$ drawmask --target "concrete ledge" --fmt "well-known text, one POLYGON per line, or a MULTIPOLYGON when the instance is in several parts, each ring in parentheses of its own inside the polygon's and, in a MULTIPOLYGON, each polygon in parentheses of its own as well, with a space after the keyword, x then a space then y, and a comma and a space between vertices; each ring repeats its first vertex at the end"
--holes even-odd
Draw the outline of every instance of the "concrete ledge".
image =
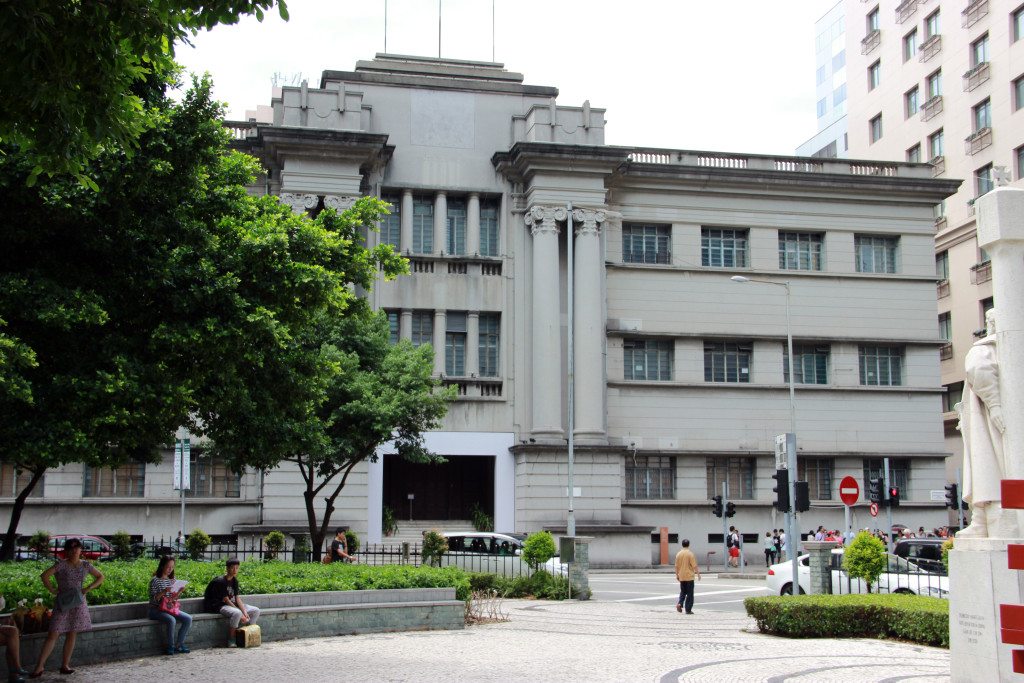
MULTIPOLYGON (((464 629, 465 603, 455 599, 455 588, 427 588, 307 593, 243 596, 247 603, 260 607, 261 639, 268 641, 377 632, 464 629)), ((93 629, 78 633, 73 664, 95 664, 162 654, 166 651, 163 628, 158 622, 147 619, 148 603, 128 603, 90 607, 93 629)), ((203 613, 201 598, 181 600, 182 609, 194 618, 186 643, 190 650, 225 646, 228 639, 228 620, 218 614, 203 613)), ((23 664, 33 667, 47 633, 22 635, 21 654, 23 664)), ((46 669, 54 669, 60 667, 61 640, 47 661, 46 669)))

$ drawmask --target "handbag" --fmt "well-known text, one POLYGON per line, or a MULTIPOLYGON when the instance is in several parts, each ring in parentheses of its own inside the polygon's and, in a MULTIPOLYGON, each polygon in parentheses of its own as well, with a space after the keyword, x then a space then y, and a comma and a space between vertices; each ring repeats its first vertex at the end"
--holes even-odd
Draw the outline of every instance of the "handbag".
POLYGON ((176 616, 179 614, 179 604, 178 600, 169 596, 164 596, 160 601, 158 607, 159 611, 167 613, 176 616))
POLYGON ((55 602, 55 606, 59 611, 66 612, 71 610, 80 605, 84 602, 84 596, 80 590, 71 589, 60 593, 56 597, 55 602))

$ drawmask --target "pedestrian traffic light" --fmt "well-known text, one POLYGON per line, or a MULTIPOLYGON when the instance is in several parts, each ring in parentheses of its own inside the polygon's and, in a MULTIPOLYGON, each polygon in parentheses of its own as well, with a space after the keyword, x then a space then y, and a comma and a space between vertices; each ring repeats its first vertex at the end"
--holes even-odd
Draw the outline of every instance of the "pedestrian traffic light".
POLYGON ((808 511, 810 507, 809 500, 809 485, 807 481, 794 481, 794 508, 796 513, 808 511))
POLYGON ((723 515, 723 510, 722 495, 717 495, 713 497, 713 512, 715 516, 721 518, 723 515))
POLYGON ((958 505, 958 485, 954 483, 952 484, 945 485, 946 495, 945 493, 946 504, 946 508, 957 509, 958 505))
POLYGON ((892 507, 898 507, 900 504, 900 492, 898 487, 892 486, 888 490, 888 504, 892 507))
POLYGON ((790 505, 788 479, 788 469, 778 469, 772 478, 777 480, 777 485, 772 489, 776 495, 776 499, 773 505, 781 512, 790 512, 790 505))
POLYGON ((881 478, 869 479, 869 499, 871 503, 874 503, 880 506, 883 504, 883 481, 881 478))
POLYGON ((730 501, 730 502, 726 503, 726 507, 725 516, 728 517, 733 517, 736 512, 734 503, 730 501))

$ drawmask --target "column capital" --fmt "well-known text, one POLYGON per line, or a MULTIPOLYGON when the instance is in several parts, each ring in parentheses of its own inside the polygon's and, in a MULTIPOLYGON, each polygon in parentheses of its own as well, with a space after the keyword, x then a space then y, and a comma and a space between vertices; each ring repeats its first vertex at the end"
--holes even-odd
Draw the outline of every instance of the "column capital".
POLYGON ((304 215, 307 210, 315 208, 319 202, 319 197, 314 194, 281 193, 278 198, 280 203, 287 205, 297 214, 304 215))
POLYGON ((527 226, 531 228, 531 234, 535 235, 547 233, 558 234, 559 230, 557 223, 566 220, 568 216, 567 208, 563 206, 534 206, 529 208, 525 215, 524 219, 527 226))
POLYGON ((325 207, 340 212, 350 209, 360 197, 356 196, 348 196, 344 195, 340 196, 334 195, 326 195, 324 201, 325 207))
POLYGON ((605 212, 586 209, 574 209, 572 215, 573 219, 577 225, 575 233, 577 236, 586 235, 590 235, 597 236, 600 232, 600 224, 606 220, 605 212))

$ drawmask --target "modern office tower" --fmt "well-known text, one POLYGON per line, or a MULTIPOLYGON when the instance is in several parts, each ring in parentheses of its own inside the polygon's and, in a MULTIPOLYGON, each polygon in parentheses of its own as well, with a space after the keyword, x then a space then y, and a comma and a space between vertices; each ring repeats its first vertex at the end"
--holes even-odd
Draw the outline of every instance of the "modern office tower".
POLYGON ((841 0, 815 23, 815 69, 817 133, 797 148, 796 155, 826 158, 849 158, 846 121, 848 103, 847 82, 847 40, 843 2, 841 0))

